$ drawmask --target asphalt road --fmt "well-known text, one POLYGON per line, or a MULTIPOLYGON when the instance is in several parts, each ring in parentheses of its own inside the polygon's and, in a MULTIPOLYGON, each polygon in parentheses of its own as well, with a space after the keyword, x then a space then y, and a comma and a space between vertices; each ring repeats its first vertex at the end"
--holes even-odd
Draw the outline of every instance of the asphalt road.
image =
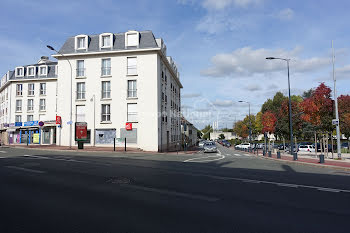
POLYGON ((350 172, 267 160, 248 155, 220 146, 218 154, 208 154, 198 153, 193 155, 159 154, 124 154, 44 151, 7 148, 0 148, 0 232, 40 232, 101 232, 289 232, 349 232, 350 208, 350 172))

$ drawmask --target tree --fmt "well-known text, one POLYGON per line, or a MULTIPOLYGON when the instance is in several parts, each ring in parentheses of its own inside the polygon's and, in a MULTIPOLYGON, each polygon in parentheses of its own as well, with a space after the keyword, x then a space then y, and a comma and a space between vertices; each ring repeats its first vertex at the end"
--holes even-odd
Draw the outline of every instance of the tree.
POLYGON ((333 129, 331 122, 333 118, 333 101, 331 98, 331 89, 322 82, 315 90, 312 94, 310 98, 305 99, 301 104, 301 108, 303 113, 302 118, 304 120, 311 123, 315 128, 321 131, 331 132, 333 129))
POLYGON ((350 137, 350 95, 342 95, 338 97, 338 107, 340 124, 340 128, 342 133, 348 138, 350 137))
POLYGON ((274 114, 270 111, 266 111, 262 116, 262 123, 263 127, 262 132, 264 133, 266 132, 270 133, 274 133, 275 131, 275 126, 277 119, 274 114))
POLYGON ((211 131, 212 133, 213 131, 213 130, 211 126, 210 125, 206 125, 208 126, 205 126, 204 130, 203 128, 202 131, 203 135, 202 136, 203 139, 209 139, 211 131))
POLYGON ((304 91, 302 95, 302 98, 305 99, 309 98, 313 95, 314 91, 313 89, 309 89, 308 91, 304 91))
POLYGON ((243 138, 247 138, 249 134, 248 128, 243 121, 237 121, 234 126, 234 129, 233 129, 235 133, 239 136, 243 138))
POLYGON ((256 131, 258 134, 262 133, 263 126, 262 123, 262 114, 263 116, 262 112, 258 112, 255 118, 255 127, 256 131))
POLYGON ((219 137, 220 140, 225 139, 225 138, 224 134, 220 134, 219 137))

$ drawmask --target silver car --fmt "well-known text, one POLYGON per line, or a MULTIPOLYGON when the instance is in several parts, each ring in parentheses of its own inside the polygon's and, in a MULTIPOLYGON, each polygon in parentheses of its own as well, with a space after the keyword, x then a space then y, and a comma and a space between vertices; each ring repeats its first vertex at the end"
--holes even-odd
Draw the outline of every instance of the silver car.
POLYGON ((205 153, 210 152, 217 152, 217 148, 214 142, 206 142, 203 147, 205 153))
POLYGON ((208 141, 205 140, 203 140, 199 142, 199 147, 202 148, 204 147, 204 144, 208 141))

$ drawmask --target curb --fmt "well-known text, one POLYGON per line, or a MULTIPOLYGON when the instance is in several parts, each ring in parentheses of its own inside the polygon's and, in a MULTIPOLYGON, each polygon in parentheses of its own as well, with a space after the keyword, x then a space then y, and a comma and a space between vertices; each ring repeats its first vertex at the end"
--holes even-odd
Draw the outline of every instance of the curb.
MULTIPOLYGON (((318 164, 311 163, 298 161, 294 161, 279 159, 270 157, 260 156, 255 154, 251 154, 253 155, 258 158, 269 160, 277 161, 279 162, 283 162, 291 164, 296 164, 312 166, 322 168, 332 168, 342 170, 350 171, 350 167, 344 167, 332 165, 328 165, 318 164)), ((248 152, 244 152, 242 153, 246 153, 248 152)), ((248 153, 250 154, 252 153, 248 153)))

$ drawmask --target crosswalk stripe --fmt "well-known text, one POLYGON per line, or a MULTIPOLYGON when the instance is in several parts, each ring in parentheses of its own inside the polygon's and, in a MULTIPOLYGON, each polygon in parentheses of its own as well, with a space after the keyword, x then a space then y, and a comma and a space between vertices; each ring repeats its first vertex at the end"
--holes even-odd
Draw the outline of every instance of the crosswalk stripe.
POLYGON ((241 156, 243 155, 238 154, 235 154, 235 156, 241 156))

